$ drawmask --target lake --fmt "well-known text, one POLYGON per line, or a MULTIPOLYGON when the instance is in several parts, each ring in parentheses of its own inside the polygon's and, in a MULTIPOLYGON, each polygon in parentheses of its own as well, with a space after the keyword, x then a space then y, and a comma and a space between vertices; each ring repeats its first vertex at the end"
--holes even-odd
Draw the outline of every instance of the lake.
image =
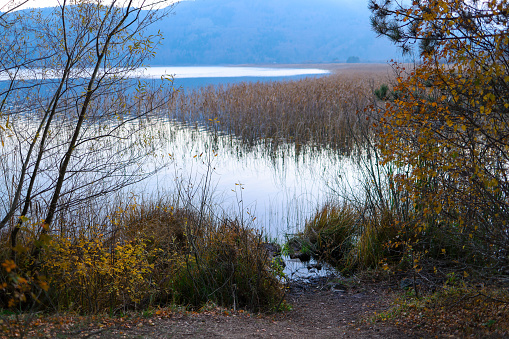
MULTIPOLYGON (((300 231, 304 224, 330 197, 333 189, 337 189, 337 178, 352 176, 353 172, 349 170, 353 165, 349 159, 338 154, 335 150, 324 148, 317 150, 311 146, 301 145, 296 147, 294 143, 283 143, 274 148, 269 141, 261 141, 255 145, 247 147, 239 138, 225 133, 211 130, 199 123, 184 123, 171 120, 164 123, 168 140, 165 148, 161 152, 162 157, 171 153, 171 165, 143 183, 143 192, 154 192, 163 188, 169 192, 176 189, 175 185, 185 180, 190 184, 196 185, 206 175, 210 174, 208 184, 213 190, 218 212, 233 213, 251 221, 253 226, 264 230, 268 237, 282 239, 285 234, 300 231)), ((165 74, 175 74, 174 86, 184 91, 202 86, 246 82, 287 81, 330 74, 329 70, 292 68, 228 67, 157 67, 148 69, 147 78, 158 78, 165 74)))
POLYGON ((184 125, 174 121, 166 121, 165 126, 166 145, 160 152, 170 164, 154 176, 143 182, 140 191, 149 192, 166 191, 170 193, 174 191, 177 185, 192 185, 194 190, 200 190, 204 185, 202 178, 209 174, 208 184, 213 192, 213 200, 218 214, 222 213, 240 215, 247 221, 251 220, 254 227, 262 229, 272 238, 281 238, 287 233, 294 233, 301 229, 306 219, 313 215, 327 200, 336 184, 335 180, 340 176, 345 174, 352 165, 349 159, 341 156, 332 150, 324 149, 318 150, 305 146, 297 149, 293 144, 281 144, 273 154, 267 152, 267 148, 272 149, 270 142, 261 142, 253 147, 248 147, 239 139, 233 136, 212 131, 202 126, 184 125))
POLYGON ((152 67, 139 71, 135 74, 146 79, 159 79, 163 76, 173 76, 173 86, 184 91, 212 85, 222 85, 246 82, 253 82, 260 81, 264 82, 271 81, 281 81, 296 80, 308 77, 315 77, 330 74, 329 70, 314 68, 281 68, 259 67, 229 66, 208 66, 196 67, 169 66, 165 67, 152 67))
MULTIPOLYGON (((163 167, 156 175, 126 189, 129 193, 147 197, 170 194, 176 190, 199 196, 199 190, 205 187, 210 190, 215 212, 235 215, 247 221, 254 227, 264 230, 268 237, 281 239, 286 233, 294 233, 302 229, 306 219, 310 218, 330 198, 332 190, 337 189, 337 178, 351 176, 351 161, 334 150, 323 147, 317 149, 310 145, 297 145, 291 142, 278 142, 276 147, 270 140, 261 140, 253 145, 247 145, 236 136, 217 130, 212 130, 199 122, 184 122, 175 120, 169 112, 163 112, 162 117, 149 133, 158 136, 154 153, 157 157, 153 164, 146 162, 145 167, 149 168, 163 167)), ((146 79, 157 79, 166 74, 172 74, 175 78, 174 86, 183 92, 203 86, 228 84, 248 81, 257 82, 297 80, 306 77, 319 77, 329 74, 328 70, 312 68, 226 67, 155 67, 141 71, 146 79)), ((9 195, 4 191, 0 199, 6 204, 9 195)), ((4 153, 9 153, 8 148, 3 148, 4 153)), ((106 159, 111 156, 102 155, 106 159)))
MULTIPOLYGON (((129 73, 133 77, 147 79, 159 79, 164 76, 171 76, 182 85, 190 85, 193 83, 188 79, 194 79, 195 83, 201 85, 207 85, 221 83, 233 83, 241 81, 269 81, 289 79, 296 79, 308 76, 324 75, 331 73, 327 70, 314 68, 281 68, 259 67, 231 66, 159 66, 157 67, 151 67, 141 68, 129 73)), ((61 76, 61 70, 50 70, 33 69, 29 70, 21 70, 17 76, 25 80, 46 79, 59 79, 61 76)), ((76 77, 86 77, 92 73, 93 69, 82 69, 76 77)), ((9 80, 8 74, 1 74, 0 81, 4 81, 9 80)))
MULTIPOLYGON (((128 160, 141 143, 140 137, 148 141, 151 156, 132 163, 140 175, 159 169, 156 174, 123 189, 121 195, 135 201, 157 201, 159 197, 174 196, 199 206, 203 195, 207 197, 210 208, 218 218, 225 216, 241 219, 245 225, 261 230, 268 239, 282 241, 286 235, 301 231, 306 222, 327 202, 336 198, 338 190, 346 182, 355 190, 355 162, 348 155, 334 147, 305 141, 301 143, 283 138, 264 137, 248 142, 237 135, 224 129, 211 127, 205 114, 198 119, 182 116, 177 118, 171 108, 162 108, 146 127, 139 127, 137 121, 127 124, 117 137, 107 141, 105 145, 90 145, 81 151, 98 164, 111 163, 113 167, 98 165, 98 171, 107 173, 126 156, 128 160)), ((174 85, 182 94, 200 92, 195 90, 203 86, 236 84, 240 82, 270 82, 269 94, 274 97, 277 92, 292 100, 301 100, 309 89, 307 80, 300 83, 297 91, 286 93, 280 86, 287 81, 310 77, 319 80, 330 71, 319 69, 243 67, 159 67, 148 70, 144 77, 157 80, 166 74, 174 74, 174 85)), ((72 117, 62 116, 66 124, 55 124, 53 155, 44 159, 42 165, 46 172, 35 182, 42 205, 47 198, 45 188, 58 169, 58 148, 65 144, 65 138, 72 126, 72 117)), ((346 103, 347 97, 336 100, 346 93, 355 93, 355 89, 346 82, 337 87, 331 79, 326 85, 333 89, 330 93, 323 89, 323 84, 312 83, 318 96, 328 94, 317 101, 310 97, 309 102, 313 107, 327 102, 338 101, 326 109, 331 118, 347 111, 356 111, 346 103)), ((12 195, 11 178, 17 176, 20 159, 17 155, 19 148, 14 139, 6 139, 6 146, 0 149, 7 161, 0 191, 0 207, 5 210, 12 195)), ((100 185, 109 183, 94 177, 95 173, 85 174, 76 170, 84 178, 72 177, 65 189, 65 196, 73 199, 81 194, 101 194, 100 185), (86 185, 87 175, 98 183, 93 186, 86 185), (84 188, 78 191, 75 187, 84 188)), ((15 122, 15 128, 25 141, 35 133, 38 117, 30 114, 15 122)), ((116 206, 114 201, 96 204, 88 210, 80 207, 72 211, 68 218, 84 219, 101 214, 101 206, 116 206)), ((84 132, 83 139, 92 138, 104 129, 113 130, 116 122, 90 120, 84 132)), ((125 183, 129 180, 123 173, 111 172, 113 180, 117 178, 125 183)), ((78 169, 82 159, 78 156, 75 164, 78 169)), ((304 102, 288 104, 306 107, 304 102)), ((282 106, 276 106, 276 116, 282 106)), ((21 147, 22 152, 26 152, 26 146, 21 147)), ((258 123, 255 115, 253 122, 258 123)), ((105 213, 112 212, 106 208, 105 213)))

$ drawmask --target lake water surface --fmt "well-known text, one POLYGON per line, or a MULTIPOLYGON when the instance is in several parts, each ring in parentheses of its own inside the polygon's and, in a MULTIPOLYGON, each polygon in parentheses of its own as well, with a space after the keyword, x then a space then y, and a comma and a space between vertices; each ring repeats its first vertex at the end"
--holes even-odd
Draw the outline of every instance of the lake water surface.
MULTIPOLYGON (((213 197, 216 212, 234 215, 250 222, 253 227, 264 230, 269 237, 281 239, 286 233, 293 233, 301 229, 308 218, 328 200, 338 178, 350 173, 351 163, 336 151, 325 148, 261 140, 253 144, 247 145, 235 136, 212 130, 197 122, 183 122, 172 119, 171 112, 161 112, 161 117, 148 133, 158 137, 154 153, 158 158, 147 161, 147 168, 152 166, 151 161, 166 166, 157 174, 127 189, 130 193, 152 197, 163 194, 170 194, 179 189, 181 193, 198 198, 205 186, 213 197)), ((285 81, 310 76, 323 76, 330 71, 317 69, 245 67, 156 67, 143 70, 144 77, 154 80, 166 74, 174 74, 175 86, 184 91, 201 86, 234 83, 242 81, 285 81)), ((0 192, 4 200, 8 202, 8 193, 0 192)))
POLYGON ((166 66, 168 67, 151 67, 144 70, 139 70, 138 76, 148 79, 159 79, 163 76, 169 76, 173 78, 173 83, 174 87, 184 91, 212 85, 224 85, 245 82, 254 82, 281 81, 296 80, 308 77, 314 77, 326 75, 331 72, 327 70, 314 68, 281 68, 259 67, 225 66, 180 67, 166 66))
MULTIPOLYGON (((352 166, 351 161, 339 155, 336 151, 324 148, 315 149, 311 146, 278 143, 277 148, 268 140, 261 141, 254 145, 246 145, 236 137, 208 129, 198 123, 185 124, 170 120, 164 123, 168 139, 162 155, 167 156, 171 153, 171 165, 144 183, 143 191, 150 192, 163 188, 170 192, 175 189, 175 185, 185 180, 195 186, 207 175, 208 183, 213 190, 218 210, 239 215, 252 221, 253 226, 263 230, 272 238, 281 238, 288 233, 294 233, 302 229, 306 219, 310 218, 329 198, 338 178, 347 174, 352 166)), ((317 69, 238 67, 156 67, 148 70, 146 74, 149 78, 156 78, 164 74, 175 73, 175 87, 181 86, 181 90, 211 85, 234 83, 245 81, 285 81, 310 76, 323 76, 330 71, 317 69)))
POLYGON ((174 121, 167 121, 165 125, 166 145, 160 154, 170 165, 151 178, 144 182, 141 192, 155 192, 159 190, 166 190, 171 193, 180 185, 186 187, 190 184, 198 197, 204 184, 203 179, 207 176, 207 184, 213 191, 213 200, 217 208, 216 212, 241 216, 255 227, 263 230, 272 238, 281 238, 287 233, 294 233, 301 229, 307 219, 328 200, 338 178, 345 175, 352 166, 351 162, 334 151, 324 148, 318 149, 308 146, 297 147, 293 144, 279 144, 275 146, 268 141, 261 141, 255 145, 247 146, 240 140, 233 136, 212 131, 200 126, 185 125, 174 121))
POLYGON ((206 66, 194 67, 165 66, 163 67, 150 67, 143 70, 139 70, 141 76, 145 78, 159 78, 163 75, 173 75, 176 79, 189 78, 232 78, 243 77, 264 78, 287 77, 313 75, 322 75, 331 73, 327 70, 312 68, 281 68, 259 67, 227 66, 206 66))
MULTIPOLYGON (((153 139, 154 155, 143 164, 147 172, 156 167, 162 168, 157 174, 123 190, 133 196, 152 199, 169 194, 174 195, 178 191, 182 197, 199 205, 204 192, 211 197, 214 212, 219 216, 223 214, 241 219, 252 227, 262 230, 268 238, 282 240, 286 234, 300 231, 307 220, 330 199, 332 193, 338 186, 338 178, 352 176, 352 161, 335 150, 311 145, 301 145, 263 140, 247 144, 235 136, 211 129, 195 121, 184 122, 173 119, 171 112, 162 111, 154 123, 150 123, 150 129, 141 132, 153 139)), ((236 83, 244 81, 283 81, 327 75, 329 71, 316 69, 261 68, 255 67, 157 67, 146 70, 143 76, 149 79, 157 79, 166 74, 174 75, 174 86, 183 92, 203 86, 236 83)), ((19 122, 29 136, 37 124, 37 118, 27 117, 27 121, 19 122)), ((11 195, 9 191, 9 180, 5 175, 7 191, 0 190, 0 203, 7 203, 11 195)), ((1 148, 6 155, 15 157, 17 144, 1 148)), ((59 167, 48 160, 46 172, 48 176, 59 167)), ((292 267, 287 273, 295 274, 303 265, 292 267)), ((112 159, 118 155, 101 154, 101 158, 112 159)), ((43 188, 47 179, 42 178, 38 185, 43 188)), ((132 143, 134 136, 126 136, 125 140, 132 143)), ((119 144, 119 149, 125 148, 119 144)))

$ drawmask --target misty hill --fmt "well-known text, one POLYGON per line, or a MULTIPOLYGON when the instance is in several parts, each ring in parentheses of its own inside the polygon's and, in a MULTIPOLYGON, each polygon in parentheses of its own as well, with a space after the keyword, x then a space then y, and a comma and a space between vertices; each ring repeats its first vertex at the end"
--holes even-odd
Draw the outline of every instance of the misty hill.
POLYGON ((164 45, 158 50, 157 57, 150 64, 181 65, 268 63, 344 62, 351 56, 359 57, 361 62, 382 61, 398 57, 398 51, 385 39, 379 38, 370 30, 369 17, 370 13, 365 3, 360 1, 348 1, 344 4, 339 0, 197 0, 195 1, 183 1, 176 6, 173 14, 156 24, 154 30, 160 29, 165 35, 164 45))

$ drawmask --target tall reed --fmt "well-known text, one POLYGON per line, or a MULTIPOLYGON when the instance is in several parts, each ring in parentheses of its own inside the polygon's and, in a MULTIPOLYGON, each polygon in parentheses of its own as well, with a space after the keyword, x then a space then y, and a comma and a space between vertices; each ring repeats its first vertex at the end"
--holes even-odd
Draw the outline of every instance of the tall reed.
POLYGON ((349 133, 356 128, 359 121, 356 117, 357 112, 362 112, 370 104, 373 88, 386 79, 387 75, 383 71, 364 74, 348 73, 340 73, 318 78, 309 78, 293 81, 244 83, 204 87, 174 95, 169 104, 169 110, 172 118, 188 122, 200 122, 234 135, 249 143, 254 143, 261 139, 269 138, 274 142, 293 142, 297 144, 311 144, 331 147, 348 152, 353 146, 349 133))
MULTIPOLYGON (((393 246, 394 243, 405 241, 405 229, 410 221, 413 209, 408 200, 408 192, 397 185, 394 178, 405 173, 407 168, 397 167, 390 163, 386 164, 380 163, 377 134, 372 121, 377 121, 379 117, 373 116, 369 106, 377 103, 376 89, 392 81, 390 77, 380 73, 349 73, 346 77, 353 82, 350 86, 353 90, 351 96, 356 104, 340 112, 342 118, 339 130, 343 138, 348 141, 346 145, 349 149, 358 151, 350 159, 348 170, 356 174, 339 171, 339 175, 329 183, 332 192, 329 203, 322 207, 304 226, 302 232, 296 235, 295 241, 309 244, 315 256, 329 262, 346 271, 379 267, 387 262, 396 262, 401 261, 405 246, 393 246), (359 91, 355 92, 355 88, 362 88, 364 92, 359 91)), ((334 75, 339 78, 345 75, 334 75)))

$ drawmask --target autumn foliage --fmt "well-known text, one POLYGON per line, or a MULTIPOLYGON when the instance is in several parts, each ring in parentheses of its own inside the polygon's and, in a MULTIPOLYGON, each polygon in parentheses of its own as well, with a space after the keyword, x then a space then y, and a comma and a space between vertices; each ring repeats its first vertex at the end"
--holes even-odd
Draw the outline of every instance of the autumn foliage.
POLYGON ((466 264, 471 267, 506 271, 508 262, 509 178, 507 174, 509 150, 509 31, 509 3, 498 0, 482 1, 415 1, 409 6, 397 5, 390 1, 371 2, 373 28, 379 33, 387 36, 407 52, 411 52, 412 44, 419 43, 420 63, 410 70, 394 63, 397 79, 392 98, 377 105, 374 109, 378 116, 375 126, 380 134, 379 147, 382 154, 382 162, 396 164, 398 169, 393 176, 396 189, 407 192, 412 207, 411 216, 404 221, 413 236, 408 238, 408 248, 414 248, 434 258, 447 258, 457 263, 466 264))
POLYGON ((26 312, 36 310, 73 312, 80 314, 94 314, 105 311, 111 314, 122 314, 130 310, 143 310, 153 307, 178 304, 198 308, 209 302, 230 307, 262 311, 273 310, 283 301, 283 288, 278 270, 272 266, 260 234, 237 221, 226 218, 216 222, 211 218, 183 208, 150 204, 127 205, 112 214, 108 225, 84 225, 74 234, 50 236, 43 244, 38 263, 28 254, 38 235, 27 237, 17 253, 17 264, 8 258, 10 250, 0 251, 3 263, 0 269, 0 304, 2 308, 26 312))

